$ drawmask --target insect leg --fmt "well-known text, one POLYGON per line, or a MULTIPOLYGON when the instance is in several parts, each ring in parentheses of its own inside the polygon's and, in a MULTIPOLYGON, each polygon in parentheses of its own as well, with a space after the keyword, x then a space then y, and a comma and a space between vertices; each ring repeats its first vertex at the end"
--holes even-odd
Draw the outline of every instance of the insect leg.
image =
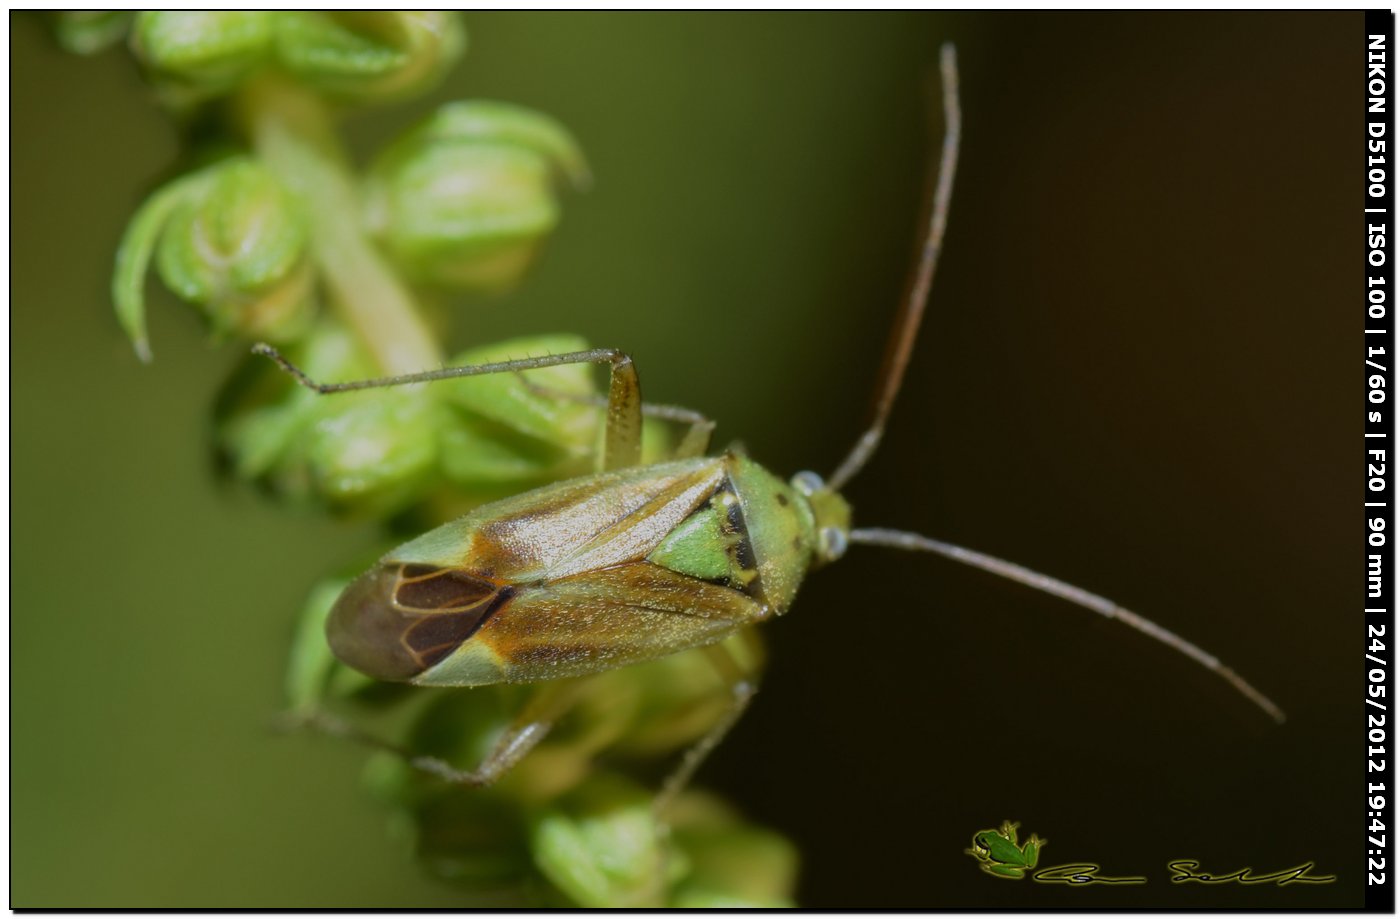
POLYGON ((310 729, 331 736, 347 739, 400 757, 412 767, 451 783, 477 787, 490 785, 511 769, 545 737, 554 724, 579 698, 579 689, 586 680, 559 680, 541 684, 503 732, 481 762, 474 769, 462 770, 438 757, 419 755, 365 731, 339 716, 319 710, 291 715, 286 726, 310 729))
MULTIPOLYGON (((702 456, 708 451, 715 424, 713 420, 699 412, 680 406, 644 402, 641 407, 642 416, 689 426, 680 443, 673 452, 673 459, 683 459, 702 456)), ((529 391, 541 397, 601 407, 607 406, 607 400, 603 397, 563 391, 540 385, 522 374, 521 380, 529 391)))
POLYGON ((657 412, 657 417, 669 417, 670 420, 687 423, 689 427, 681 442, 675 449, 675 458, 682 459, 703 456, 708 452, 711 438, 715 425, 713 420, 695 411, 679 407, 656 405, 652 409, 666 409, 675 413, 669 416, 657 412))
POLYGON ((545 737, 554 724, 579 699, 579 688, 587 680, 557 680, 540 685, 480 763, 473 770, 460 770, 437 757, 417 756, 409 758, 410 765, 452 783, 478 787, 490 785, 511 769, 545 737))
POLYGON ((609 387, 602 466, 605 471, 638 465, 641 453, 641 398, 638 374, 630 356, 619 350, 605 348, 474 365, 444 368, 396 376, 338 383, 318 383, 310 378, 275 348, 264 342, 253 346, 253 352, 271 359, 303 386, 321 394, 327 394, 423 383, 479 375, 507 372, 517 372, 564 365, 589 363, 610 365, 609 387))
POLYGON ((731 705, 715 725, 686 751, 678 764, 664 782, 653 803, 653 811, 664 824, 667 811, 676 797, 688 784, 700 766, 739 720, 757 692, 756 674, 744 666, 726 641, 703 648, 724 681, 731 695, 731 705))

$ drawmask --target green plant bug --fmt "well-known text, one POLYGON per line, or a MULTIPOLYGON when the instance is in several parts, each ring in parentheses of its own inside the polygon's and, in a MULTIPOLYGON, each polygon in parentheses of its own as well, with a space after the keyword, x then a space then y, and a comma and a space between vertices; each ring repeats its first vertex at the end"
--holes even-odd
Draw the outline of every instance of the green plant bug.
MULTIPOLYGON (((487 504, 395 549, 343 591, 332 610, 326 633, 337 658, 371 677, 426 686, 476 686, 503 683, 541 684, 537 693, 478 766, 467 771, 432 757, 413 757, 414 767, 471 786, 491 783, 529 752, 575 699, 588 676, 695 648, 704 648, 733 692, 729 711, 685 754, 658 794, 658 809, 674 796, 747 707, 755 692, 755 678, 722 640, 788 610, 809 571, 840 559, 852 543, 928 552, 1016 581, 1124 623, 1190 657, 1222 678, 1278 722, 1285 716, 1275 704, 1205 650, 1109 600, 1002 559, 905 531, 852 527, 851 507, 839 492, 866 465, 878 447, 904 376, 928 298, 945 231, 961 134, 955 51, 945 44, 941 59, 944 132, 922 243, 889 344, 870 424, 830 478, 803 471, 785 482, 736 449, 707 457, 712 421, 687 409, 643 404, 633 359, 619 350, 596 349, 342 383, 316 383, 268 344, 254 347, 316 393, 328 394, 578 364, 608 364, 610 371, 599 471, 487 504), (645 414, 688 426, 673 459, 640 466, 640 433, 645 414)), ((341 723, 323 719, 314 726, 386 746, 341 723)))

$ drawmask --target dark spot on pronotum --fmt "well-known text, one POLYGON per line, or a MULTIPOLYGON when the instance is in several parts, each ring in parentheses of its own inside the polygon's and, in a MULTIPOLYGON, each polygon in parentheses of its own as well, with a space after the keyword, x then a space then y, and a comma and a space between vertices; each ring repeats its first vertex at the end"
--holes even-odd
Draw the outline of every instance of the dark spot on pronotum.
POLYGON ((763 591, 760 579, 757 574, 757 560, 741 504, 732 480, 727 480, 716 492, 712 501, 718 502, 725 512, 721 526, 722 532, 729 537, 727 550, 733 566, 743 576, 726 578, 726 586, 763 601, 763 591))
POLYGON ((786 508, 790 502, 787 496, 781 492, 776 493, 776 499, 779 505, 786 508))
POLYGON ((756 569, 756 558, 752 544, 745 532, 735 547, 735 560, 741 570, 747 571, 756 569))
POLYGON ((733 534, 742 534, 745 530, 745 526, 740 505, 735 499, 725 503, 724 507, 726 518, 726 531, 733 534))
POLYGON ((726 520, 730 532, 737 536, 734 546, 735 556, 735 561, 740 569, 745 570, 755 569, 756 565, 755 555, 745 522, 740 504, 736 499, 726 503, 726 520))

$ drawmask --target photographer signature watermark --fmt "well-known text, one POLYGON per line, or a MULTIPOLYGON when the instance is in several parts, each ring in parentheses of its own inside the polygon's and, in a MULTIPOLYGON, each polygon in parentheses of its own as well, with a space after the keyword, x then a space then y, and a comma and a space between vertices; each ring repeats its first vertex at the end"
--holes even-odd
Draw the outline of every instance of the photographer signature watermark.
MULTIPOLYGON (((1040 853, 1049 842, 1033 834, 1023 844, 1019 841, 1017 831, 1019 823, 1004 821, 999 829, 978 831, 972 838, 972 846, 964 851, 979 861, 981 870, 995 877, 1018 881, 1028 876, 1035 882, 1085 886, 1097 884, 1146 884, 1149 878, 1141 876, 1117 877, 1100 874, 1102 867, 1089 861, 1038 868, 1040 853)), ((1310 862, 1266 873, 1256 873, 1252 866, 1221 874, 1203 871, 1199 860, 1179 859, 1168 863, 1169 880, 1174 884, 1228 884, 1284 886, 1295 883, 1324 884, 1336 881, 1336 875, 1314 875, 1315 864, 1310 862)))

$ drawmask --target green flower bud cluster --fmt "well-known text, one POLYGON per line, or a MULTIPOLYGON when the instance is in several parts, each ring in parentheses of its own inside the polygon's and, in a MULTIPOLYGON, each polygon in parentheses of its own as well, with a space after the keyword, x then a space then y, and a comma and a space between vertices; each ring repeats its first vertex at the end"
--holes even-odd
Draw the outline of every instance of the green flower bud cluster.
MULTIPOLYGON (((567 366, 438 382, 433 385, 353 392, 322 397, 297 385, 266 359, 252 358, 224 393, 218 412, 218 444, 238 477, 262 483, 286 498, 365 516, 389 516, 428 502, 435 518, 463 511, 482 502, 592 471, 602 426, 603 398, 591 367, 567 366)), ((371 363, 350 332, 332 321, 321 322, 293 351, 294 360, 314 378, 328 381, 362 379, 375 375, 371 363)), ((454 365, 487 363, 525 356, 584 350, 588 344, 577 336, 557 335, 518 339, 461 352, 449 362, 454 365)), ((673 432, 667 423, 648 421, 644 433, 644 456, 658 459, 672 446, 673 432)))
MULTIPOLYGON (((464 31, 456 15, 440 12, 140 11, 130 23, 132 45, 163 94, 190 103, 233 93, 238 132, 250 135, 253 151, 181 176, 154 192, 134 215, 121 248, 113 284, 119 317, 143 359, 151 355, 145 332, 144 276, 152 257, 166 286, 205 313, 216 335, 294 343, 309 329, 320 281, 362 258, 335 251, 350 222, 355 238, 374 239, 407 281, 456 290, 501 290, 520 280, 540 244, 559 222, 558 184, 584 185, 588 171, 574 139, 553 119, 517 106, 481 101, 450 103, 381 152, 363 180, 351 171, 315 124, 321 97, 354 101, 409 93, 432 85, 464 47, 464 31), (287 142, 288 124, 307 135, 287 142)), ((72 47, 95 48, 127 29, 127 19, 73 14, 59 20, 62 40, 72 47)), ((370 341, 383 330, 352 320, 370 341)))
MULTIPOLYGON (((654 791, 630 774, 630 767, 674 758, 725 714, 727 693, 700 652, 690 652, 599 676, 577 707, 521 762, 488 789, 453 786, 416 770, 400 755, 376 753, 366 767, 365 781, 372 794, 389 808, 392 836, 434 876, 478 894, 558 906, 611 907, 767 908, 791 906, 798 862, 793 844, 774 832, 746 824, 734 810, 712 795, 690 789, 672 803, 663 827, 653 807, 654 791), (688 713, 662 724, 661 711, 688 713), (596 761, 606 749, 609 766, 596 761)), ((356 724, 373 724, 410 756, 430 756, 463 766, 478 763, 533 690, 528 685, 431 690, 379 685, 340 665, 330 654, 321 635, 327 615, 346 579, 322 583, 308 600, 294 647, 287 688, 293 711, 332 711, 356 724)), ((751 657, 760 652, 751 634, 730 639, 737 654, 751 657)))
POLYGON ((458 16, 444 11, 245 11, 215 10, 147 11, 137 13, 131 36, 132 49, 168 102, 179 107, 228 93, 267 70, 282 73, 341 102, 365 102, 405 96, 431 88, 462 54, 467 39, 458 16))
MULTIPOLYGON (((367 515, 388 515, 419 498, 434 472, 439 412, 424 390, 401 388, 323 397, 296 385, 266 361, 250 358, 222 395, 216 414, 218 445, 237 477, 263 483, 280 495, 301 502, 319 499, 332 507, 357 510, 367 515)), ((324 379, 359 379, 374 376, 374 369, 353 335, 332 320, 320 323, 294 352, 308 372, 324 379)))
POLYGON ((524 108, 502 103, 475 101, 447 104, 384 151, 374 163, 366 187, 367 222, 371 232, 383 241, 397 263, 415 280, 455 289, 498 289, 511 285, 523 274, 540 241, 559 221, 559 209, 553 187, 562 179, 583 187, 589 176, 581 151, 566 130, 554 120, 524 108))
MULTIPOLYGON (((519 280, 560 218, 559 187, 587 185, 589 173, 577 143, 557 121, 518 106, 482 101, 448 103, 383 148, 361 174, 336 137, 335 114, 347 106, 403 97, 430 89, 466 48, 459 16, 443 11, 239 11, 73 11, 53 17, 60 44, 76 53, 93 53, 126 40, 162 100, 185 116, 201 105, 198 136, 218 146, 185 152, 193 167, 158 187, 137 209, 119 246, 112 286, 117 318, 143 360, 150 360, 145 293, 149 274, 202 315, 214 338, 273 342, 315 380, 336 382, 587 349, 576 335, 537 336, 472 349, 447 358, 417 304, 420 289, 501 291, 519 280)), ((656 773, 726 715, 730 702, 702 653, 689 652, 591 678, 588 692, 543 743, 489 790, 447 785, 386 752, 370 759, 368 789, 390 807, 392 834, 434 875, 474 891, 510 894, 524 903, 593 906, 790 906, 797 858, 786 839, 746 824, 718 800, 691 790, 675 798, 664 826, 651 805, 656 773)), ((217 447, 229 471, 290 503, 308 503, 386 522, 434 525, 486 501, 595 471, 606 406, 596 368, 569 366, 318 396, 263 359, 248 357, 226 386, 215 410, 217 447)), ((341 712, 358 731, 379 733, 411 753, 463 764, 478 763, 533 690, 527 687, 438 690, 375 682, 335 661, 324 638, 324 621, 346 579, 318 585, 298 626, 286 686, 295 713, 341 712)), ((678 432, 673 422, 645 420, 642 462, 669 457, 678 432)), ((741 634, 731 648, 757 671, 761 649, 741 634)))

